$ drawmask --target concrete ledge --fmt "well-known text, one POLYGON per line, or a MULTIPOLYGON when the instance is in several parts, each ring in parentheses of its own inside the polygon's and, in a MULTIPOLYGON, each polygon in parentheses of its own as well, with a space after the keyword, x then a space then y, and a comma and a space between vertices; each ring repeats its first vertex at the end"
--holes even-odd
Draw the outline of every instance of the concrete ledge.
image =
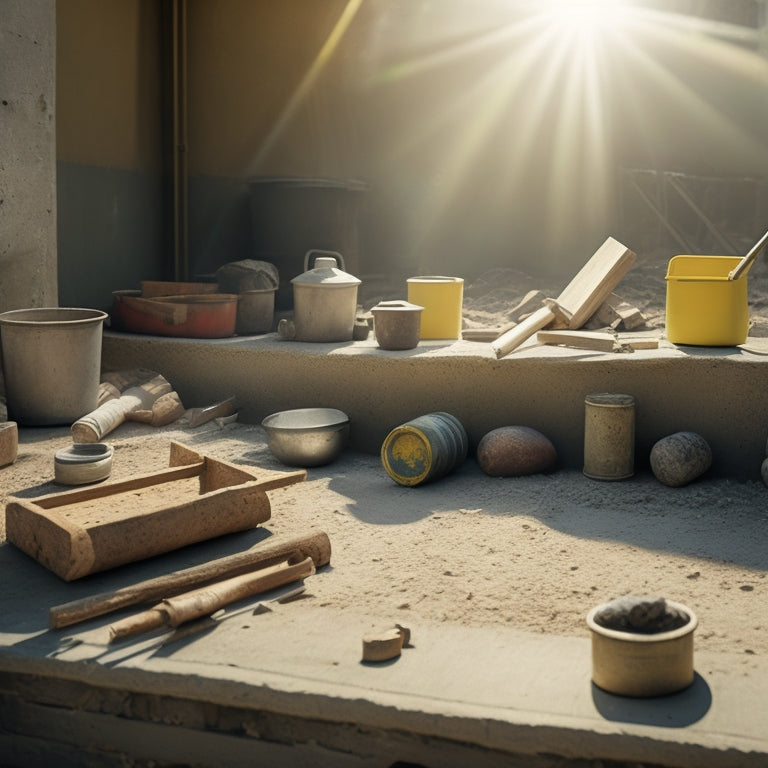
POLYGON ((143 366, 160 372, 174 385, 186 407, 207 405, 235 394, 239 400, 241 421, 256 423, 271 412, 298 407, 320 406, 340 408, 350 416, 352 448, 376 455, 390 429, 421 414, 442 410, 451 412, 464 423, 472 449, 488 430, 505 425, 526 425, 540 430, 555 443, 561 467, 576 469, 583 465, 584 397, 592 392, 618 392, 634 395, 636 402, 636 467, 646 466, 650 449, 659 438, 684 429, 701 433, 713 447, 713 474, 741 480, 759 480, 768 432, 768 339, 750 338, 744 346, 723 348, 684 347, 662 342, 660 348, 627 354, 599 353, 550 346, 521 349, 498 361, 486 343, 422 341, 416 349, 398 352, 380 350, 373 339, 339 344, 318 344, 281 341, 276 334, 215 340, 178 339, 106 331, 103 340, 102 361, 105 369, 113 370, 143 366))
MULTIPOLYGON (((0 729, 33 740, 48 740, 53 755, 68 749, 90 755, 122 753, 141 759, 205 765, 287 764, 392 766, 399 761, 428 766, 528 766, 551 768, 600 760, 616 765, 652 765, 698 768, 763 766, 768 754, 761 701, 768 679, 766 661, 752 658, 741 676, 732 674, 744 661, 716 655, 697 654, 695 684, 681 693, 657 699, 635 700, 609 695, 590 684, 589 640, 526 634, 501 628, 485 629, 420 623, 412 640, 420 652, 404 650, 399 660, 370 666, 360 662, 360 633, 371 617, 304 605, 292 611, 290 604, 274 612, 219 624, 216 632, 164 645, 167 635, 115 647, 102 647, 81 630, 79 644, 68 645, 57 631, 0 651, 0 679, 5 695, 0 698, 0 729), (232 750, 221 763, 215 757, 217 746, 232 750), (40 722, 19 718, 37 712, 40 722)), ((18 742, 8 741, 21 753, 29 754, 18 742)))

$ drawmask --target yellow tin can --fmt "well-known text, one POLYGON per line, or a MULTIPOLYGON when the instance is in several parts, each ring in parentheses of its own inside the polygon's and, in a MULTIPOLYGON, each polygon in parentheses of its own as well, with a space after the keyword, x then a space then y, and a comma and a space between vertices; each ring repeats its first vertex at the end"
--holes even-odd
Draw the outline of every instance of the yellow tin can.
POLYGON ((420 339, 460 339, 462 324, 463 290, 464 278, 440 276, 420 276, 407 279, 408 293, 408 302, 424 307, 420 320, 420 339))

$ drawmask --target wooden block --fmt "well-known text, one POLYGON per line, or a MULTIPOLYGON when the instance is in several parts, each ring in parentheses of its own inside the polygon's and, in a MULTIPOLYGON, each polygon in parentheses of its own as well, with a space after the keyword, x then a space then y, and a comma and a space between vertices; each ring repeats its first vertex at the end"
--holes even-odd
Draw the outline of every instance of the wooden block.
POLYGON ((635 261, 636 254, 614 239, 609 237, 571 281, 557 298, 557 302, 571 313, 571 329, 577 329, 581 327, 613 291, 613 290, 635 261))
POLYGON ((589 319, 584 327, 589 329, 606 328, 628 331, 644 326, 646 322, 646 318, 638 308, 630 304, 612 292, 606 300, 589 319))
POLYGON ((271 517, 271 507, 266 491, 306 479, 306 472, 266 473, 260 477, 229 463, 202 456, 174 442, 171 447, 171 467, 163 471, 31 499, 13 499, 6 505, 6 533, 9 541, 66 581, 167 552, 228 533, 251 529, 271 517))
POLYGON ((363 649, 362 662, 378 662, 390 660, 400 655, 403 647, 410 644, 410 630, 398 624, 392 628, 372 633, 363 637, 363 649))
POLYGON ((660 339, 656 337, 630 338, 625 338, 619 337, 619 342, 622 346, 626 346, 633 350, 658 349, 660 339))
POLYGON ((539 331, 537 337, 540 344, 559 345, 595 351, 610 352, 616 351, 618 346, 615 335, 607 332, 587 331, 574 331, 555 330, 551 331, 539 331))

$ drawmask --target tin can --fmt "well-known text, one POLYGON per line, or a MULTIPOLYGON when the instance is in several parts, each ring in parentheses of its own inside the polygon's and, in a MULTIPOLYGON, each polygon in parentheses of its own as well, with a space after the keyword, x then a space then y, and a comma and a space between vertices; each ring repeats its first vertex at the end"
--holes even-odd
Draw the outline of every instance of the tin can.
POLYGON ((634 473, 635 431, 635 402, 633 396, 625 394, 597 393, 585 396, 584 461, 583 474, 589 478, 601 480, 619 480, 631 477, 634 473))
POLYGON ((382 463, 388 474, 400 485, 414 486, 441 478, 458 468, 466 458, 468 450, 468 439, 464 427, 457 418, 447 412, 436 412, 416 418, 393 429, 384 440, 381 450, 382 463))

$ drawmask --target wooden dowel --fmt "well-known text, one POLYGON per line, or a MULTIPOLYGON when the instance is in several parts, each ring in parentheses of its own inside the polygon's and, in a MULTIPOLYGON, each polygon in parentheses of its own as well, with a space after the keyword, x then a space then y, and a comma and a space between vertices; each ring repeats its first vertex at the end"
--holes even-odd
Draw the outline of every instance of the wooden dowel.
POLYGON ((316 569, 330 563, 331 546, 328 536, 323 531, 275 542, 269 541, 253 549, 144 581, 116 590, 110 591, 51 607, 49 611, 49 625, 52 629, 64 627, 112 612, 125 607, 169 597, 199 586, 273 564, 297 553, 302 557, 311 557, 316 569))
POLYGON ((245 598, 306 578, 314 573, 315 567, 312 558, 308 557, 300 562, 292 565, 284 561, 275 565, 244 574, 166 599, 151 609, 113 623, 108 629, 110 643, 163 626, 174 627, 210 615, 224 606, 245 598))

